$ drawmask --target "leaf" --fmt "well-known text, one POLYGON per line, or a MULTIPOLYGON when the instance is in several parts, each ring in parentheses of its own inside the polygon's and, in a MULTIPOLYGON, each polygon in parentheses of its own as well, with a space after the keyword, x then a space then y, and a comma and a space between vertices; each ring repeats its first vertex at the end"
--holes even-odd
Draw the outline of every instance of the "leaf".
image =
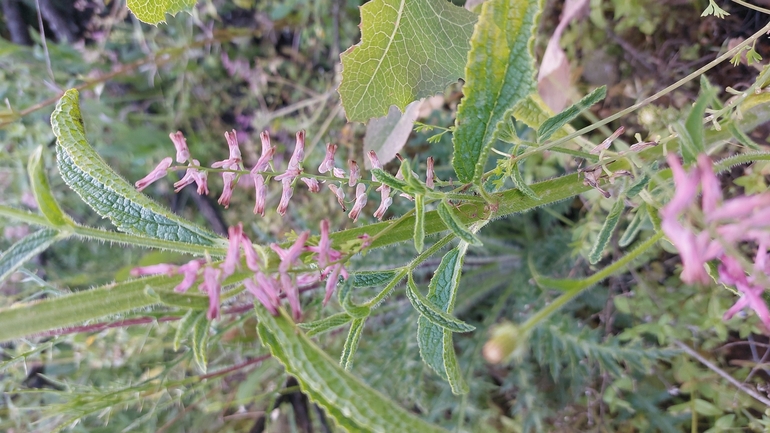
POLYGON ((350 432, 397 432, 446 433, 446 431, 419 418, 412 413, 407 411, 342 368, 303 334, 281 308, 279 316, 273 316, 263 308, 256 307, 259 337, 263 345, 267 347, 274 358, 284 365, 288 374, 295 376, 303 392, 311 400, 325 409, 327 414, 333 418, 339 426, 350 432))
POLYGON ((536 87, 533 49, 534 39, 533 34, 540 8, 540 0, 488 0, 482 6, 480 18, 474 29, 465 72, 466 81, 463 90, 465 95, 458 108, 453 140, 454 146, 453 166, 460 182, 477 184, 483 172, 489 149, 496 139, 500 123, 510 117, 517 103, 531 94, 536 87))
MULTIPOLYGON (((15 243, 0 255, 0 284, 21 267, 25 263, 39 254, 59 239, 60 234, 58 231, 50 229, 42 229, 26 236, 15 243)), ((5 323, 0 321, 5 327, 5 323)))
POLYGON ((175 215, 139 192, 113 171, 86 141, 85 132, 78 104, 78 91, 70 88, 60 99, 51 117, 53 131, 57 138, 57 155, 61 174, 66 183, 93 209, 102 216, 110 219, 119 230, 135 235, 208 246, 223 245, 225 241, 213 233, 175 215))
POLYGON ((597 264, 601 259, 604 251, 615 229, 616 228, 625 205, 623 197, 622 196, 617 198, 617 200, 611 209, 599 233, 591 251, 589 254, 589 264, 597 264))
POLYGON ((575 104, 569 107, 565 110, 555 116, 548 119, 539 126, 537 134, 539 143, 545 142, 552 135, 588 108, 602 100, 606 97, 606 86, 601 86, 583 98, 575 104))
POLYGON ((535 200, 540 200, 540 198, 524 180, 518 166, 520 161, 516 161, 511 168, 511 178, 516 188, 518 189, 529 197, 535 200))
POLYGON ((396 178, 387 172, 381 169, 375 169, 370 170, 377 181, 399 191, 404 192, 410 191, 409 186, 403 181, 396 178))
POLYGON ((403 177, 405 182, 412 193, 420 194, 421 193, 425 193, 429 190, 424 183, 416 177, 414 173, 411 169, 410 163, 407 158, 403 158, 401 162, 400 172, 403 177))
POLYGON ((179 293, 172 291, 155 291, 149 285, 144 291, 150 296, 156 299, 158 303, 179 308, 199 310, 207 310, 209 307, 209 297, 206 295, 179 293))
POLYGON ((349 370, 352 366, 352 358, 356 351, 361 334, 365 324, 366 318, 355 318, 352 323, 341 354, 340 364, 345 370, 349 370))
POLYGON ((391 281, 396 276, 397 270, 387 270, 385 271, 363 271, 354 273, 351 278, 353 287, 373 287, 382 285, 391 281))
POLYGON ((685 165, 691 164, 695 162, 698 154, 705 153, 704 134, 704 128, 703 123, 705 110, 712 95, 708 92, 702 91, 689 113, 684 123, 678 122, 673 125, 675 130, 681 139, 681 149, 685 165))
POLYGON ((27 168, 29 178, 33 193, 39 208, 41 212, 51 224, 57 227, 69 227, 74 226, 74 223, 61 209, 51 190, 42 162, 42 146, 38 146, 38 148, 30 155, 27 168))
POLYGON ((636 196, 646 187, 650 180, 650 177, 645 173, 641 178, 630 187, 626 194, 627 198, 632 198, 636 196))
POLYGON ((165 15, 169 14, 173 16, 178 12, 189 9, 195 6, 196 0, 127 0, 126 5, 136 17, 143 22, 154 25, 165 21, 165 15))
POLYGON ((194 326, 200 315, 200 312, 191 309, 184 315, 177 326, 173 343, 173 347, 174 351, 178 351, 180 347, 182 340, 188 336, 192 331, 194 326))
POLYGON ((407 297, 414 308, 424 317, 432 323, 452 332, 462 333, 474 331, 475 327, 460 320, 443 311, 424 297, 419 291, 410 273, 408 280, 406 293, 407 297))
POLYGON ((449 230, 450 230, 460 239, 472 245, 483 245, 476 235, 469 231, 455 215, 445 200, 439 204, 437 211, 439 216, 449 230))
POLYGON ((643 205, 638 208, 635 214, 618 243, 619 247, 626 247, 632 243, 638 234, 647 218, 647 207, 643 205))
POLYGON ((372 0, 361 7, 361 42, 351 47, 341 55, 342 79, 338 90, 349 121, 366 122, 371 118, 385 116, 393 104, 403 111, 409 103, 442 91, 448 85, 462 78, 476 15, 445 0, 372 0))
MULTIPOLYGON (((370 120, 367 125, 364 140, 364 154, 368 154, 371 150, 375 151, 381 163, 385 164, 394 159, 396 155, 404 146, 411 133, 421 105, 421 101, 414 101, 407 106, 403 114, 395 106, 391 106, 386 116, 370 120)), ((365 161, 366 168, 370 169, 370 163, 367 157, 365 161)))
POLYGON ((415 194, 415 213, 414 236, 414 243, 417 253, 421 253, 424 247, 425 231, 425 203, 423 194, 415 194))
POLYGON ((355 319, 368 317, 372 308, 366 305, 360 306, 356 305, 352 302, 350 294, 352 286, 352 282, 348 279, 338 291, 338 299, 340 304, 348 315, 355 319))
POLYGON ((197 314, 193 325, 192 340, 192 348, 195 361, 201 371, 205 373, 207 369, 207 349, 209 337, 209 327, 210 323, 206 316, 207 312, 206 311, 202 311, 197 314))
MULTIPOLYGON (((418 324, 418 343, 421 357, 426 364, 438 374, 449 382, 453 393, 458 395, 468 393, 468 387, 463 378, 455 354, 451 332, 431 322, 426 317, 420 317, 418 324)), ((467 250, 467 243, 461 243, 461 245, 447 252, 442 259, 430 282, 427 298, 429 302, 448 314, 453 311, 462 270, 464 256, 467 250)))
POLYGON ((320 334, 342 326, 350 322, 353 318, 345 312, 341 312, 316 321, 303 323, 298 323, 297 326, 305 330, 308 337, 320 334))

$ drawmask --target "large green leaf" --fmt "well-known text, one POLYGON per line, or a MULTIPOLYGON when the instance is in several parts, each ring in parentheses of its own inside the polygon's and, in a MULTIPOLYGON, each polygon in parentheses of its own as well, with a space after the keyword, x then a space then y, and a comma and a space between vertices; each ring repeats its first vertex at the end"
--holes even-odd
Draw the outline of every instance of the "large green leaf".
MULTIPOLYGON (((418 323, 418 343, 421 357, 425 363, 450 383, 453 393, 462 394, 468 392, 468 387, 462 377, 457 361, 452 340, 452 332, 439 326, 422 316, 418 323)), ((462 244, 446 253, 433 276, 429 285, 428 301, 448 314, 453 310, 462 270, 464 256, 467 249, 467 243, 462 244)))
POLYGON ((463 77, 463 70, 476 15, 445 0, 373 0, 361 7, 361 42, 340 55, 343 68, 341 83, 338 90, 349 121, 367 122, 370 118, 385 116, 391 105, 395 105, 402 111, 413 101, 440 92, 448 85, 463 77))
POLYGON ((488 0, 482 6, 482 11, 473 33, 465 74, 466 80, 463 90, 465 95, 457 111, 456 127, 453 138, 454 146, 453 166, 460 181, 477 183, 482 175, 489 149, 495 141, 500 124, 511 115, 517 103, 527 97, 536 87, 533 48, 534 39, 533 33, 541 7, 541 0, 488 0))
POLYGON ((46 249, 59 238, 66 237, 55 230, 47 229, 43 229, 26 236, 15 243, 7 250, 0 254, 0 284, 13 273, 29 260, 39 254, 46 249))
POLYGON ((174 15, 181 11, 192 8, 195 4, 197 0, 127 0, 127 6, 136 17, 143 22, 155 25, 161 22, 165 22, 165 14, 174 15))
POLYGON ((217 235, 182 218, 177 216, 139 192, 113 171, 86 141, 84 126, 79 107, 79 98, 77 90, 71 89, 63 95, 51 117, 53 131, 57 138, 57 155, 61 174, 66 183, 90 206, 102 216, 110 219, 119 230, 136 235, 172 241, 211 246, 222 246, 225 241, 217 235))
POLYGON ((285 366, 287 372, 296 377, 303 392, 313 401, 323 407, 339 426, 350 432, 413 432, 428 433, 445 431, 422 420, 404 409, 345 370, 306 337, 283 310, 278 316, 272 316, 262 306, 257 306, 258 332, 261 340, 275 358, 285 366))

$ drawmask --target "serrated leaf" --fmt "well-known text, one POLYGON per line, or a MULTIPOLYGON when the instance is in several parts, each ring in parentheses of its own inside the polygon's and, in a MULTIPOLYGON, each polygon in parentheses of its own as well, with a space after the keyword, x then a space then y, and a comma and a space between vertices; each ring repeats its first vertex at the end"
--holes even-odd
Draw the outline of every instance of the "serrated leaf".
POLYGON ((422 295, 414 282, 411 273, 408 279, 406 293, 407 297, 414 308, 424 317, 432 323, 442 328, 452 332, 462 333, 474 331, 475 327, 460 320, 443 311, 429 301, 422 295))
POLYGON ((351 278, 353 287, 375 287, 389 282, 396 276, 397 270, 387 270, 385 271, 362 271, 354 273, 351 278))
POLYGON ((409 186, 403 181, 396 178, 390 174, 381 169, 373 169, 371 171, 376 180, 381 183, 387 185, 396 190, 403 192, 409 191, 409 186))
POLYGON ((619 247, 626 247, 632 243, 638 234, 647 218, 647 206, 640 206, 637 210, 635 214, 618 243, 619 247))
POLYGON ((0 256, 0 284, 28 261, 36 256, 46 249, 52 244, 58 240, 59 232, 51 229, 43 229, 28 235, 16 242, 4 252, 0 256))
MULTIPOLYGON (((367 124, 364 139, 364 154, 368 154, 371 150, 375 151, 381 163, 386 164, 390 161, 395 158, 396 154, 404 147, 412 131, 413 126, 419 112, 421 101, 415 101, 407 105, 403 115, 396 106, 391 106, 386 116, 370 120, 367 124)), ((366 169, 370 169, 370 163, 368 159, 365 160, 366 169)))
POLYGON ((449 230, 450 230, 460 239, 472 245, 478 246, 482 244, 478 237, 465 227, 463 223, 461 222, 450 208, 450 206, 446 201, 442 201, 437 208, 438 214, 441 219, 449 230))
POLYGON ((338 291, 338 299, 340 304, 348 315, 356 319, 368 317, 370 313, 371 309, 368 305, 361 306, 355 305, 352 301, 350 294, 353 286, 352 281, 347 280, 338 291))
POLYGON ((351 47, 341 55, 342 69, 342 80, 338 90, 349 121, 366 122, 371 118, 385 116, 393 104, 403 111, 409 103, 442 91, 448 85, 462 78, 476 15, 445 0, 372 0, 361 7, 361 42, 351 47))
POLYGON ((353 320, 340 357, 340 364, 345 370, 349 370, 352 366, 352 358, 356 351, 361 334, 365 324, 366 318, 358 318, 353 320))
POLYGON ((60 227, 74 226, 74 223, 61 209, 51 190, 47 177, 44 170, 42 159, 42 153, 43 147, 39 146, 29 157, 27 169, 30 182, 34 196, 41 212, 52 225, 60 227))
POLYGON ((557 131, 567 124, 585 110, 602 100, 606 97, 606 86, 601 86, 583 98, 575 104, 569 107, 560 113, 544 121, 537 130, 538 142, 541 143, 545 141, 557 131))
POLYGON ((174 338, 173 345, 173 350, 178 351, 181 345, 181 343, 188 335, 192 333, 193 326, 194 326, 199 316, 199 312, 191 309, 187 311, 187 312, 178 323, 174 338))
POLYGON ((342 326, 354 319, 345 312, 341 312, 316 321, 303 323, 298 323, 297 326, 305 330, 308 337, 314 336, 342 326))
POLYGON ((681 150, 685 165, 691 164, 695 162, 698 154, 705 153, 704 134, 704 127, 703 123, 705 110, 712 95, 706 91, 702 91, 689 113, 684 123, 678 122, 674 124, 674 129, 680 137, 681 143, 681 150))
POLYGON ((196 0, 127 0, 126 5, 138 19, 146 23, 154 25, 165 21, 167 13, 173 16, 178 12, 189 9, 195 6, 196 0))
POLYGON ((206 316, 207 312, 205 311, 201 311, 196 314, 196 318, 193 325, 192 340, 192 346, 194 358, 197 365, 200 370, 205 373, 207 369, 207 354, 209 335, 209 321, 206 316))
POLYGON ((611 209, 600 231, 589 255, 589 264, 597 264, 601 259, 604 251, 615 229, 616 228, 625 205, 623 197, 622 196, 617 198, 617 200, 611 209))
MULTIPOLYGON (((426 317, 420 317, 418 323, 418 343, 421 357, 426 364, 438 374, 449 382, 454 394, 463 394, 468 392, 468 387, 463 378, 455 355, 451 332, 431 322, 426 317)), ((461 243, 461 245, 447 252, 442 259, 430 282, 427 300, 438 308, 449 314, 453 311, 462 270, 464 256, 467 249, 467 243, 461 243)))
POLYGON ((424 247, 425 231, 425 209, 424 194, 415 194, 415 214, 414 237, 414 245, 417 253, 421 253, 424 247))
POLYGON ((446 431, 419 418, 407 411, 342 368, 303 334, 291 320, 285 311, 281 310, 279 316, 273 316, 263 308, 256 307, 258 322, 258 331, 261 342, 268 348, 274 358, 284 365, 288 374, 295 376, 303 392, 308 398, 324 408, 327 414, 333 418, 340 427, 350 432, 401 432, 446 433, 446 431))
POLYGON ((62 178, 89 206, 102 216, 110 219, 119 230, 136 235, 160 239, 208 246, 223 245, 225 241, 217 235, 174 214, 138 191, 113 171, 86 141, 84 126, 78 103, 78 91, 70 88, 60 99, 51 117, 53 131, 57 138, 57 157, 62 178))
POLYGON ((540 200, 540 198, 524 180, 521 174, 520 170, 518 166, 520 162, 516 161, 511 169, 511 178, 516 188, 522 192, 529 197, 535 200, 540 200))
POLYGON ((510 117, 517 103, 532 93, 536 88, 533 48, 533 33, 540 10, 540 0, 511 1, 507 0, 488 0, 482 5, 481 14, 473 32, 465 73, 466 81, 463 87, 464 96, 458 108, 453 138, 454 152, 452 163, 459 180, 465 183, 478 183, 484 170, 489 149, 495 141, 501 122, 510 117))

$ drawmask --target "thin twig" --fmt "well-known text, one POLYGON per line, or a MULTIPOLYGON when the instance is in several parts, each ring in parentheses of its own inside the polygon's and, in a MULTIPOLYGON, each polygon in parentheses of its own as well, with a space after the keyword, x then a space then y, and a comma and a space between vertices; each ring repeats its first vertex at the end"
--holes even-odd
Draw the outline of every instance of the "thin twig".
POLYGON ((682 350, 690 356, 694 358, 711 370, 732 384, 741 391, 752 397, 770 408, 770 399, 747 387, 727 373, 703 357, 694 350, 679 340, 673 340, 674 343, 682 350))

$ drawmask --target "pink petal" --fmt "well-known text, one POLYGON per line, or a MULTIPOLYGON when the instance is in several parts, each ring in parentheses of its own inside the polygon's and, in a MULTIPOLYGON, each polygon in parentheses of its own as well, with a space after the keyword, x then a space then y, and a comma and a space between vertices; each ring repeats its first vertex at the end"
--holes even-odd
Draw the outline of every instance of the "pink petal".
POLYGON ((173 143, 175 147, 176 151, 176 161, 179 163, 183 163, 187 161, 191 157, 188 146, 186 140, 181 131, 176 131, 178 132, 169 134, 169 136, 173 143))
POLYGON ((134 183, 138 191, 141 191, 154 182, 166 176, 171 165, 173 161, 172 157, 167 157, 162 160, 148 175, 134 183))
POLYGON ((235 226, 230 226, 228 229, 229 245, 225 259, 221 267, 223 271, 222 278, 226 278, 234 273, 237 267, 239 267, 240 261, 240 246, 243 235, 243 228, 241 222, 235 226))
POLYGON ((324 159, 320 165, 318 169, 319 173, 326 173, 333 170, 334 166, 335 159, 335 153, 338 147, 336 144, 328 143, 326 149, 326 154, 324 159))
POLYGON ((134 277, 149 275, 165 274, 169 276, 173 275, 177 272, 178 268, 176 265, 166 264, 158 264, 154 265, 140 267, 136 267, 130 270, 130 275, 134 277))
POLYGON ((351 187, 355 186, 360 178, 360 169, 356 161, 352 159, 348 161, 348 166, 350 171, 350 175, 348 185, 351 187))

